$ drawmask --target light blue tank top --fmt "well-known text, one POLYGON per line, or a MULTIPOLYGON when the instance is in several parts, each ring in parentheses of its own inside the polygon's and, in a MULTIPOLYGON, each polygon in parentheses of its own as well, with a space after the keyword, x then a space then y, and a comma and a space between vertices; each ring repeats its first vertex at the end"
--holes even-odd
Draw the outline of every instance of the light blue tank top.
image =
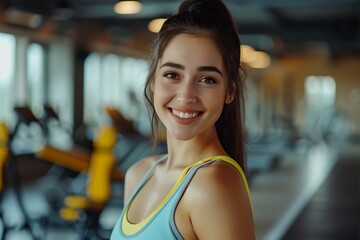
POLYGON ((236 161, 229 157, 220 155, 222 156, 214 156, 197 162, 189 166, 185 169, 183 171, 177 182, 162 203, 144 220, 138 224, 129 223, 127 219, 127 212, 134 198, 140 190, 146 183, 149 179, 156 165, 166 160, 165 159, 161 159, 153 163, 153 164, 130 196, 128 201, 123 210, 120 217, 115 226, 112 232, 110 240, 121 240, 125 239, 142 240, 170 240, 174 239, 182 240, 183 238, 176 227, 175 220, 175 210, 182 196, 198 169, 219 160, 225 161, 235 166, 241 174, 250 198, 250 194, 247 182, 244 174, 241 168, 236 161))

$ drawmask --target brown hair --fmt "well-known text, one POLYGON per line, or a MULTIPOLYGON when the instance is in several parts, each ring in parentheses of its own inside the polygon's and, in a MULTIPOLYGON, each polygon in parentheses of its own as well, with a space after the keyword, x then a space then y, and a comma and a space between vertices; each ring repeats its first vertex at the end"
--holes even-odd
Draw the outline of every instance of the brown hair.
POLYGON ((158 130, 161 123, 155 112, 153 104, 153 94, 150 88, 151 83, 153 82, 158 62, 169 42, 176 36, 182 33, 191 34, 199 34, 208 36, 213 40, 220 50, 225 68, 227 72, 228 81, 227 85, 234 95, 234 100, 229 104, 225 104, 221 115, 216 124, 216 128, 217 134, 222 145, 229 156, 236 160, 245 171, 244 148, 244 137, 243 120, 242 116, 244 112, 243 81, 244 72, 240 62, 240 41, 232 18, 226 6, 219 0, 186 0, 181 5, 177 14, 167 19, 159 32, 154 39, 152 49, 152 54, 150 60, 150 68, 144 91, 146 99, 151 111, 152 131, 155 141, 158 141, 158 130))

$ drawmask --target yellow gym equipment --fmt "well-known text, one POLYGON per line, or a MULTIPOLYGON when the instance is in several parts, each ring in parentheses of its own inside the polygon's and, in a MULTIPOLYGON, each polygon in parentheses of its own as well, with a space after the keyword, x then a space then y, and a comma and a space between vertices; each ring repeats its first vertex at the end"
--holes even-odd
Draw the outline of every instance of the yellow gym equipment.
MULTIPOLYGON (((4 188, 4 179, 5 165, 9 155, 8 145, 9 135, 7 128, 5 124, 0 122, 0 203, 2 203, 3 192, 4 188)), ((0 219, 2 227, 2 233, 0 237, 1 240, 5 239, 7 231, 7 227, 6 227, 4 222, 3 221, 3 217, 2 210, 0 207, 0 219)))
POLYGON ((5 124, 1 122, 0 123, 0 193, 4 192, 3 191, 4 185, 4 171, 5 165, 9 155, 8 143, 9 139, 9 133, 7 128, 5 124))
MULTIPOLYGON (((41 159, 48 161, 57 165, 73 171, 78 173, 88 171, 91 165, 92 153, 84 149, 75 146, 70 149, 65 149, 67 150, 57 148, 46 143, 40 151, 36 152, 36 156, 41 159)), ((117 168, 113 168, 110 174, 113 180, 121 182, 123 181, 124 175, 122 171, 117 168)), ((48 118, 54 118, 60 121, 55 111, 49 106, 44 106, 44 110, 48 118)), ((46 133, 48 130, 46 124, 42 122, 42 126, 45 130, 46 133)), ((95 148, 97 143, 96 142, 94 146, 95 148)), ((97 142, 96 138, 94 141, 97 142)))
POLYGON ((3 206, 0 206, 0 222, 2 226, 2 231, 0 237, 1 240, 4 240, 8 234, 9 231, 14 230, 26 230, 29 235, 32 239, 37 240, 39 239, 37 235, 30 225, 30 221, 29 217, 25 211, 24 205, 20 198, 20 185, 18 177, 14 153, 10 147, 12 139, 14 135, 10 134, 10 133, 6 124, 0 121, 0 204, 3 204, 3 198, 5 187, 4 179, 9 178, 9 184, 12 185, 20 211, 22 212, 24 218, 24 222, 19 226, 8 226, 8 223, 4 219, 3 210, 4 210, 3 206))
POLYGON ((91 234, 92 235, 96 234, 96 229, 99 227, 98 218, 111 194, 111 178, 116 159, 114 154, 113 149, 117 141, 117 134, 115 129, 111 126, 103 126, 98 128, 97 136, 94 142, 94 149, 91 155, 91 160, 86 174, 88 179, 86 189, 86 196, 72 195, 67 196, 64 201, 64 206, 59 213, 62 218, 67 221, 77 223, 82 227, 80 239, 89 239, 91 234), (85 219, 81 219, 81 215, 85 217, 85 219))

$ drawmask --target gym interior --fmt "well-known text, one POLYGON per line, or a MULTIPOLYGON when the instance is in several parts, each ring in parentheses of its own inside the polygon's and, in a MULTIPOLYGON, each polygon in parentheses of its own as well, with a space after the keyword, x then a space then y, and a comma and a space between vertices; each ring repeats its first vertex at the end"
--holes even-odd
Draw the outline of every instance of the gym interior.
MULTIPOLYGON (((159 144, 153 145, 148 111, 144 103, 143 86, 147 75, 151 41, 165 19, 175 13, 181 0, 149 0, 133 1, 138 8, 125 13, 124 1, 110 0, 0 0, 0 235, 0 240, 63 240, 108 239, 123 207, 123 187, 124 175, 130 166, 150 154, 166 153, 165 135, 159 144)), ((234 16, 242 46, 242 61, 246 69, 245 114, 247 173, 253 203, 256 238, 262 240, 345 240, 360 239, 360 4, 359 0, 223 0, 234 16)))

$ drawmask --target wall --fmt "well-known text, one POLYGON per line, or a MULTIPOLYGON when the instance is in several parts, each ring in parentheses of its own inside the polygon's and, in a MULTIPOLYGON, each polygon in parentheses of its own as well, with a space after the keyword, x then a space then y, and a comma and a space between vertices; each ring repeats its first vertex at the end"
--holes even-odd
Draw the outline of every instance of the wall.
POLYGON ((310 53, 306 52, 302 54, 288 55, 273 61, 272 67, 264 70, 257 70, 255 74, 251 72, 250 77, 258 79, 263 97, 261 107, 264 121, 263 125, 266 129, 269 125, 278 124, 292 115, 296 127, 301 128, 304 124, 305 107, 304 98, 304 85, 306 77, 311 75, 318 76, 332 76, 336 82, 336 108, 346 115, 351 124, 351 133, 359 135, 360 133, 360 57, 354 56, 343 56, 336 58, 330 58, 326 52, 316 52, 310 53))

